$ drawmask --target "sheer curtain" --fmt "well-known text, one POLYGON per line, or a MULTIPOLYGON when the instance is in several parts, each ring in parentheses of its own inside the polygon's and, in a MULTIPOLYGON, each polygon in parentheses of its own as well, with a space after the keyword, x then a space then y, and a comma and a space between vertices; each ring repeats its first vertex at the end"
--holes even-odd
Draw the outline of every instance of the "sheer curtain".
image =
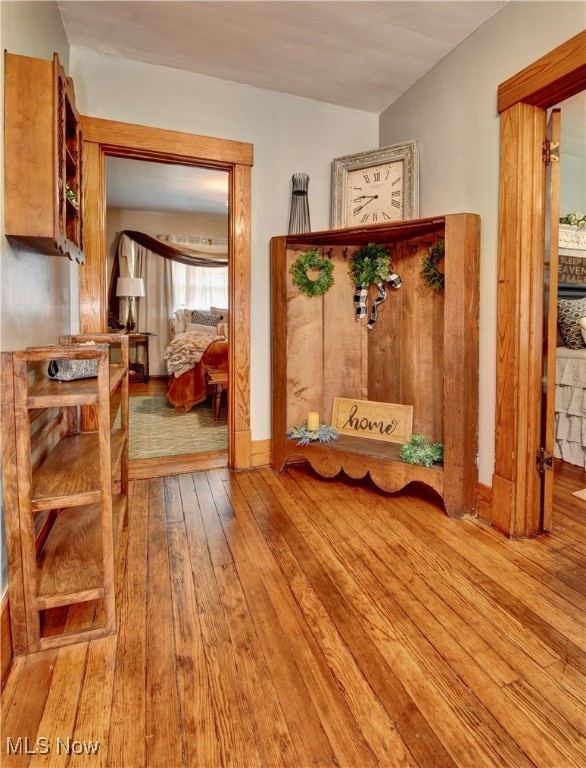
MULTIPOLYGON (((221 307, 228 307, 228 268, 191 266, 183 263, 172 262, 172 295, 173 311, 182 307, 187 308, 208 309, 212 306, 221 307)), ((210 259, 222 259, 227 257, 228 243, 226 239, 220 238, 209 239, 200 237, 169 234, 163 237, 166 241, 179 244, 183 247, 198 254, 203 254, 210 259)))
MULTIPOLYGON (((163 357, 165 349, 169 342, 170 332, 170 319, 173 315, 173 287, 172 262, 156 254, 122 234, 119 248, 121 276, 143 277, 145 285, 145 296, 136 301, 135 314, 138 332, 149 332, 153 334, 149 341, 149 367, 151 375, 166 375, 167 373, 163 357)), ((121 303, 122 319, 126 318, 126 308, 121 303)))
POLYGON ((228 269, 194 267, 176 262, 170 262, 172 275, 172 300, 174 311, 182 307, 187 308, 208 309, 212 306, 221 307, 228 307, 228 269))

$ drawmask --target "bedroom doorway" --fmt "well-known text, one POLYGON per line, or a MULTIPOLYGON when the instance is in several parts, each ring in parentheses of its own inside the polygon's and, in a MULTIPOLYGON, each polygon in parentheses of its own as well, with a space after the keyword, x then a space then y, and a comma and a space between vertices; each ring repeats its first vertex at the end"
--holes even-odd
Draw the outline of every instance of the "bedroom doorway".
POLYGON ((542 344, 543 307, 538 299, 543 293, 545 166, 542 156, 542 141, 545 136, 546 109, 584 89, 586 68, 586 32, 583 31, 499 85, 497 106, 500 117, 500 162, 497 313, 497 398, 495 418, 495 467, 492 486, 492 525, 511 537, 531 536, 541 532, 541 516, 539 492, 539 474, 536 463, 541 438, 542 344))
MULTIPOLYGON (((105 169, 108 308, 108 323, 114 331, 126 322, 129 302, 117 296, 118 278, 140 278, 144 283, 144 296, 134 300, 137 341, 131 345, 129 454, 136 470, 136 462, 172 456, 197 458, 201 461, 228 462, 228 420, 226 394, 207 381, 210 371, 201 360, 206 348, 219 333, 226 338, 229 314, 228 257, 228 173, 222 170, 107 156, 105 169), (212 309, 221 309, 220 326, 212 326, 212 309), (153 243, 134 240, 133 231, 153 238, 153 243), (207 325, 196 325, 191 315, 187 318, 188 307, 207 325), (196 331, 184 345, 180 337, 186 330, 196 331), (167 350, 172 356, 170 378, 166 358, 167 350), (162 241, 164 256, 157 252, 157 241, 162 241), (176 320, 181 314, 185 319, 179 326, 176 320)), ((214 362, 227 368, 227 359, 214 362)), ((215 344, 223 353, 227 346, 215 344)))
MULTIPOLYGON (((80 324, 82 332, 101 332, 107 328, 107 320, 105 168, 107 157, 133 158, 162 163, 186 165, 227 171, 229 180, 228 248, 229 252, 229 370, 233 372, 229 389, 228 430, 229 437, 228 466, 235 469, 246 469, 251 467, 250 397, 250 183, 252 160, 252 145, 241 142, 202 136, 82 116, 84 179, 84 210, 85 262, 80 272, 80 324)), ((173 456, 168 458, 147 460, 138 464, 131 462, 131 477, 154 477, 227 465, 225 461, 209 461, 191 457, 173 456)))

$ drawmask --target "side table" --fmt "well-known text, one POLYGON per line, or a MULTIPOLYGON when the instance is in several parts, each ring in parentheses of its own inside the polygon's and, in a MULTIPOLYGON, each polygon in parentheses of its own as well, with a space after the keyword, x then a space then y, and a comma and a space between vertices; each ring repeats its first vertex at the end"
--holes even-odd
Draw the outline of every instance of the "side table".
POLYGON ((147 333, 141 333, 131 332, 127 334, 129 338, 129 346, 136 345, 137 352, 141 345, 144 349, 144 359, 142 363, 136 362, 130 364, 131 372, 138 373, 142 373, 143 381, 148 384, 150 378, 149 369, 149 341, 151 336, 155 336, 157 334, 147 333))

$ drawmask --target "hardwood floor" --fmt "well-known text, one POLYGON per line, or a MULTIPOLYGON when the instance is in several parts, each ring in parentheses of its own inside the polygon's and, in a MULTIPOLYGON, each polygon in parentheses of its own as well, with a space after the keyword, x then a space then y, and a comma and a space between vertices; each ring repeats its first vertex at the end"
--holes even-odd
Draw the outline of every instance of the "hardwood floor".
MULTIPOLYGON (((426 491, 409 490, 390 497, 363 483, 323 480, 304 467, 289 468, 279 476, 268 470, 234 474, 226 469, 132 482, 125 555, 119 561, 119 632, 115 636, 15 660, 3 693, 2 764, 176 768, 180 766, 295 766, 422 766, 577 768, 585 763, 585 503, 571 493, 586 486, 586 473, 564 464, 558 468, 554 532, 529 540, 509 541, 479 522, 450 520, 426 491), (89 742, 99 742, 98 753, 88 757, 89 742), (22 736, 19 755, 12 752, 22 736)), ((86 622, 90 610, 70 610, 68 625, 86 622)))

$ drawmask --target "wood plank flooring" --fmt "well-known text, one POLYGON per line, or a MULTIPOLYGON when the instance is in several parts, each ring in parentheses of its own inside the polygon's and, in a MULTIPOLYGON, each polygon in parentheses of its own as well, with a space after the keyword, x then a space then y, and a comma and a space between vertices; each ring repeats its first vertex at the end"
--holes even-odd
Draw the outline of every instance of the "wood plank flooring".
MULTIPOLYGON (((571 494, 586 485, 586 472, 561 463, 557 467, 553 533, 529 540, 509 541, 476 520, 450 521, 430 494, 413 488, 391 497, 362 482, 322 480, 300 465, 277 475, 267 469, 237 474, 224 469, 133 482, 125 545, 118 566, 119 631, 116 636, 16 659, 2 694, 2 765, 112 766, 118 768, 329 766, 507 767, 574 768, 586 764, 585 719, 585 503, 571 494)), ((88 610, 73 608, 66 619, 69 627, 88 620, 88 610)))

